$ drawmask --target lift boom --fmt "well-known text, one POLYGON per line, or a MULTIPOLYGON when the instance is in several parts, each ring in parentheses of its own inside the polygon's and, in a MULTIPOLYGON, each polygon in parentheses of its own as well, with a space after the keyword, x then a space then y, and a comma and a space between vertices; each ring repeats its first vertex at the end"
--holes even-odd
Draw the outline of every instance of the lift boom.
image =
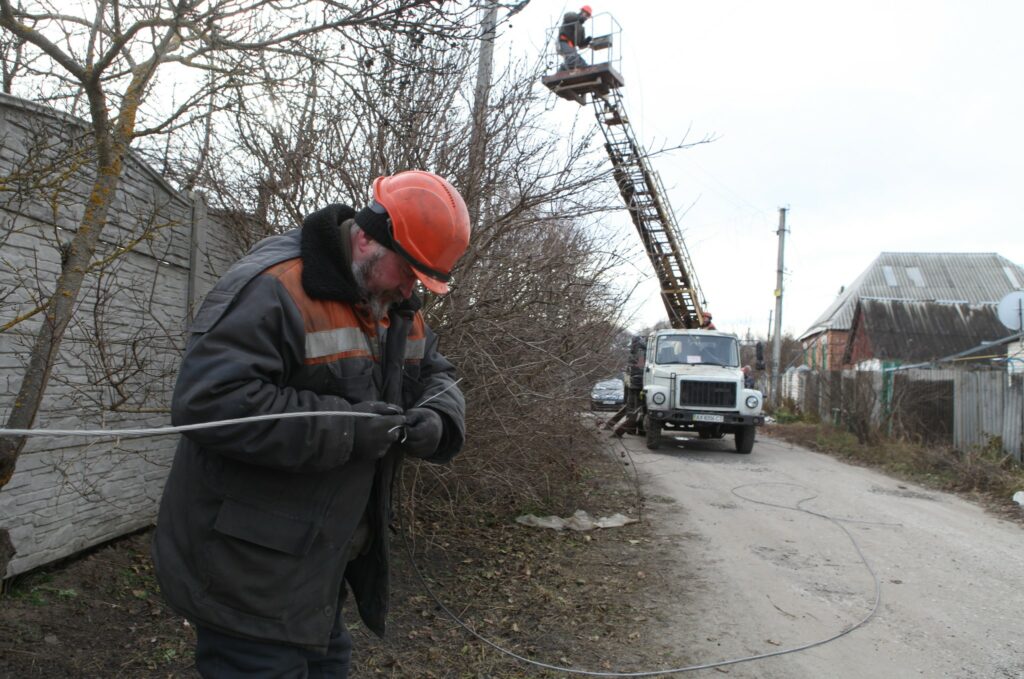
POLYGON ((559 97, 585 105, 590 104, 605 139, 605 148, 613 167, 613 176, 658 278, 663 302, 673 328, 696 328, 700 326, 704 300, 688 251, 681 235, 659 174, 652 166, 646 152, 637 141, 625 109, 620 90, 624 83, 621 77, 609 63, 600 63, 581 69, 559 72, 542 78, 542 82, 559 97))

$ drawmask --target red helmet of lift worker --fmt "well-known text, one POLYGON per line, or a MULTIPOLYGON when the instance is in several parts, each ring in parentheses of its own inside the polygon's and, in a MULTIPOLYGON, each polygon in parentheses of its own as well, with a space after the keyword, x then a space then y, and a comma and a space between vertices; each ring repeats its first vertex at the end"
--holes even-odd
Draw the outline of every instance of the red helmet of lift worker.
POLYGON ((356 221, 372 238, 401 255, 410 265, 417 277, 427 289, 440 295, 448 292, 451 271, 468 246, 471 228, 467 206, 458 191, 446 180, 435 174, 418 170, 411 170, 375 179, 373 186, 375 203, 358 215, 356 221), (382 234, 376 218, 383 213, 387 216, 387 232, 382 234))
POLYGON ((580 10, 580 13, 584 13, 588 15, 588 16, 592 16, 593 14, 592 9, 590 5, 583 5, 580 10))

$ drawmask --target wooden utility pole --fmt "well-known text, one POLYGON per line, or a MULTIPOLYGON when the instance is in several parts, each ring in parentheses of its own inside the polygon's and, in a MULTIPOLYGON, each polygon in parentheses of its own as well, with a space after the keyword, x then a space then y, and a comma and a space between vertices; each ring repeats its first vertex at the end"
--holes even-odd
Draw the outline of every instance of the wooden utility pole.
POLYGON ((477 224, 480 211, 480 197, 485 172, 486 148, 486 121, 491 79, 498 7, 494 0, 486 0, 481 28, 480 49, 477 76, 474 95, 473 117, 470 144, 470 151, 467 193, 471 224, 477 224))
POLYGON ((781 376, 780 372, 781 364, 781 336, 784 268, 784 247, 786 228, 786 216, 787 208, 779 208, 778 251, 776 299, 772 356, 772 388, 771 399, 773 406, 777 408, 780 404, 781 376))

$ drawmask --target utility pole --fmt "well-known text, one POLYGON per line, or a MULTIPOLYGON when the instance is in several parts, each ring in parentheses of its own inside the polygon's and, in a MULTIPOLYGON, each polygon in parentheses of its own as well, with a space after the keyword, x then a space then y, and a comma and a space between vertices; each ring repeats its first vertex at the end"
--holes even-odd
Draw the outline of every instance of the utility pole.
POLYGON ((498 6, 496 0, 486 0, 481 4, 485 6, 481 28, 480 49, 474 97, 473 116, 470 143, 470 150, 467 194, 471 224, 477 224, 480 211, 480 196, 485 172, 486 148, 486 116, 490 90, 498 6))
POLYGON ((784 260, 784 247, 786 228, 786 216, 787 208, 779 208, 778 248, 777 285, 775 292, 776 299, 772 359, 772 391, 771 396, 773 406, 777 408, 780 404, 781 376, 780 372, 781 364, 781 331, 783 292, 784 260))

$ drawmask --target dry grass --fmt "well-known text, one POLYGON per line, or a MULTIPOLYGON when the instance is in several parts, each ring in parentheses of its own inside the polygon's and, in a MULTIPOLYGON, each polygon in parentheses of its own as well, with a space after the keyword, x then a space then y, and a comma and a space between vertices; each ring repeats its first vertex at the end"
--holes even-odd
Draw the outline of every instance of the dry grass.
POLYGON ((847 431, 825 423, 790 422, 771 426, 766 433, 771 436, 848 461, 878 468, 902 478, 936 489, 969 495, 1004 517, 1021 520, 1020 507, 1010 500, 1014 492, 1024 489, 1024 468, 1002 452, 1000 442, 994 439, 989 446, 962 452, 947 446, 917 444, 901 440, 878 436, 873 444, 859 443, 857 437, 847 431))

